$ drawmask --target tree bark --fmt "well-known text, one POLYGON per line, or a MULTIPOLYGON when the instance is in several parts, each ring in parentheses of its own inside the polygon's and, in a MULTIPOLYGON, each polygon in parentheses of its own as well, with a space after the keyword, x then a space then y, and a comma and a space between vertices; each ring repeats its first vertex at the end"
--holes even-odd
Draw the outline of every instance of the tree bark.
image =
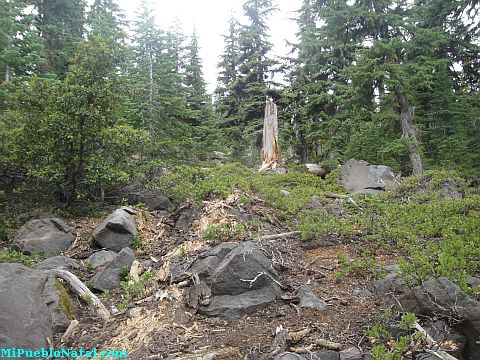
POLYGON ((421 156, 420 143, 417 137, 417 130, 413 123, 414 111, 414 107, 410 105, 405 95, 402 91, 396 90, 396 97, 399 103, 400 107, 400 117, 402 132, 403 132, 402 137, 407 140, 407 148, 409 155, 412 167, 412 173, 415 175, 423 173, 423 165, 421 156))
POLYGON ((268 100, 266 104, 265 111, 265 116, 263 132, 263 147, 261 153, 263 163, 260 170, 264 170, 270 168, 275 168, 279 159, 278 138, 278 131, 277 108, 275 104, 272 100, 268 100))

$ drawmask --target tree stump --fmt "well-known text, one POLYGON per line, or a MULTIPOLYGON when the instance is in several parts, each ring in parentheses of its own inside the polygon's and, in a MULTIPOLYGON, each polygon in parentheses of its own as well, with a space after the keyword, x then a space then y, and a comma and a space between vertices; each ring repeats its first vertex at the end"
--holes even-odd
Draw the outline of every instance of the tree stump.
POLYGON ((267 100, 265 110, 265 117, 263 131, 263 147, 261 153, 262 161, 262 165, 259 171, 270 169, 275 169, 277 165, 279 159, 278 136, 278 130, 277 107, 275 103, 271 100, 267 100))

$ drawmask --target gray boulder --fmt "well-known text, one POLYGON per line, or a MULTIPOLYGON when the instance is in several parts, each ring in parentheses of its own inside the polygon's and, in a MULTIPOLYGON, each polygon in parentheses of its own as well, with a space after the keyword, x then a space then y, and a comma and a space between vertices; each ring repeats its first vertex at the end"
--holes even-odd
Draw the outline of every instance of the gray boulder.
POLYGON ((135 204, 139 203, 143 203, 147 205, 148 210, 152 211, 159 210, 167 210, 175 207, 174 206, 168 197, 164 195, 157 192, 157 191, 146 189, 148 190, 143 190, 137 191, 128 195, 128 199, 130 203, 135 204))
POLYGON ((250 312, 273 301, 281 294, 281 290, 277 283, 278 276, 271 262, 262 251, 251 242, 247 242, 239 244, 224 243, 210 250, 191 265, 190 270, 196 272, 201 280, 205 282, 211 289, 211 302, 198 308, 200 313, 208 315, 213 315, 232 318, 250 312))
POLYGON ((327 310, 327 304, 316 296, 308 285, 303 285, 297 290, 297 295, 300 300, 299 306, 303 308, 309 308, 317 310, 327 310))
POLYGON ((37 269, 42 270, 62 269, 71 272, 81 267, 81 264, 77 261, 73 259, 67 257, 61 256, 55 256, 45 260, 41 262, 37 265, 37 269))
POLYGON ((441 277, 435 280, 427 281, 421 285, 408 290, 398 298, 399 301, 404 310, 418 314, 430 316, 434 315, 438 317, 441 316, 447 319, 455 319, 462 320, 461 327, 462 331, 468 338, 469 353, 474 354, 480 354, 480 346, 477 342, 480 335, 480 302, 473 299, 467 295, 456 285, 446 278, 441 277))
POLYGON ((399 185, 396 181, 394 173, 390 167, 382 165, 372 165, 364 161, 359 161, 351 158, 341 169, 341 175, 340 184, 344 186, 351 194, 363 193, 374 194, 389 189, 395 188, 399 185))
POLYGON ((105 221, 95 229, 92 235, 97 243, 104 248, 118 252, 124 248, 130 246, 137 234, 137 230, 135 221, 129 213, 123 209, 117 209, 105 219, 105 221))
POLYGON ((98 290, 105 291, 113 289, 119 286, 121 281, 120 275, 123 268, 130 268, 132 264, 135 259, 135 255, 130 248, 125 248, 117 254, 114 260, 107 264, 105 268, 94 276, 91 280, 94 288, 98 290))
POLYGON ((43 272, 25 267, 24 265, 18 264, 0 263, 0 348, 14 348, 38 349, 48 346, 47 338, 52 339, 53 333, 50 312, 43 296, 44 286, 47 279, 47 274, 43 272))
POLYGON ((14 245, 21 251, 28 254, 34 253, 38 254, 42 253, 49 257, 55 256, 68 249, 72 244, 75 239, 75 235, 73 235, 70 228, 61 220, 57 218, 50 218, 46 219, 39 219, 30 221, 21 227, 17 233, 13 241, 14 245))
POLYGON ((105 265, 115 259, 116 255, 117 255, 115 252, 106 250, 102 250, 92 254, 90 257, 86 259, 86 263, 90 264, 93 268, 97 268, 105 265))

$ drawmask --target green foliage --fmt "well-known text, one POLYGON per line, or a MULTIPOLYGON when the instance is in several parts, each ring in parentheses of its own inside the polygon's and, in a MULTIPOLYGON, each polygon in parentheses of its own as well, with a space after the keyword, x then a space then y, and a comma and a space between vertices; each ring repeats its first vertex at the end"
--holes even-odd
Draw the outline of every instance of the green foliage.
POLYGON ((59 193, 69 204, 76 199, 90 195, 101 187, 107 187, 128 180, 134 173, 136 161, 131 155, 139 152, 149 141, 148 134, 139 130, 135 130, 129 126, 116 123, 115 108, 119 103, 120 84, 116 69, 118 58, 116 51, 100 39, 96 38, 84 42, 81 47, 81 56, 76 57, 64 80, 60 82, 35 78, 17 88, 16 99, 10 104, 11 110, 8 115, 9 120, 21 123, 22 130, 17 139, 20 158, 24 161, 25 170, 30 178, 55 184, 59 193), (22 106, 25 102, 30 106, 22 106))
POLYGON ((234 226, 227 224, 220 225, 209 225, 207 230, 201 234, 201 238, 212 240, 216 242, 220 242, 236 240, 241 240, 245 238, 247 234, 247 229, 245 225, 241 224, 235 224, 234 226))
POLYGON ((295 228, 302 233, 301 237, 303 241, 308 241, 320 238, 324 235, 331 235, 348 236, 354 234, 354 229, 351 223, 348 219, 330 215, 326 210, 315 210, 311 211, 302 211, 299 215, 298 223, 295 228))
POLYGON ((121 281, 128 281, 128 280, 130 276, 130 268, 127 266, 125 266, 121 268, 119 275, 121 281))
MULTIPOLYGON (((377 319, 375 323, 367 333, 367 335, 372 343, 375 345, 371 351, 371 355, 368 359, 375 360, 400 360, 404 359, 404 356, 413 342, 415 334, 409 335, 402 335, 396 340, 392 335, 385 327, 386 323, 392 320, 392 316, 391 311, 385 311, 387 312, 377 319)), ((406 313, 401 316, 400 327, 407 330, 411 328, 414 322, 417 320, 415 315, 411 313, 406 313)))
POLYGON ((38 263, 44 259, 42 256, 37 255, 33 253, 30 255, 26 255, 22 253, 15 250, 0 250, 0 263, 21 263, 26 266, 34 268, 38 263))
POLYGON ((148 271, 143 273, 138 281, 131 280, 128 276, 121 282, 121 286, 124 291, 124 299, 119 308, 122 310, 127 308, 131 305, 133 301, 138 299, 145 294, 145 291, 150 287, 155 286, 155 273, 148 271))
POLYGON ((140 232, 137 232, 137 233, 134 239, 133 239, 131 244, 132 248, 136 249, 140 249, 144 248, 144 244, 142 242, 142 237, 140 232))
POLYGON ((338 253, 338 261, 339 269, 335 274, 338 279, 344 278, 345 277, 352 273, 367 274, 373 277, 377 276, 376 275, 376 264, 374 258, 370 257, 368 253, 364 253, 360 260, 355 258, 350 260, 344 253, 338 253))

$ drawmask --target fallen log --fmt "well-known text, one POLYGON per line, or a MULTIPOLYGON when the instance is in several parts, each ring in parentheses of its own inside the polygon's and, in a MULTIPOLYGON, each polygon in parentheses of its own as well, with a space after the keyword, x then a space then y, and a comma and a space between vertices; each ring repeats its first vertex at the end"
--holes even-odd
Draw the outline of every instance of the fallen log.
POLYGON ((296 236, 302 235, 300 231, 293 231, 295 232, 290 232, 277 234, 260 236, 261 237, 256 238, 256 240, 261 241, 277 240, 278 239, 291 237, 296 236))
POLYGON ((49 270, 53 276, 65 280, 75 293, 76 293, 86 301, 92 303, 96 309, 100 317, 104 320, 110 319, 110 313, 96 295, 91 292, 86 285, 81 282, 75 275, 65 270, 58 269, 49 270))

